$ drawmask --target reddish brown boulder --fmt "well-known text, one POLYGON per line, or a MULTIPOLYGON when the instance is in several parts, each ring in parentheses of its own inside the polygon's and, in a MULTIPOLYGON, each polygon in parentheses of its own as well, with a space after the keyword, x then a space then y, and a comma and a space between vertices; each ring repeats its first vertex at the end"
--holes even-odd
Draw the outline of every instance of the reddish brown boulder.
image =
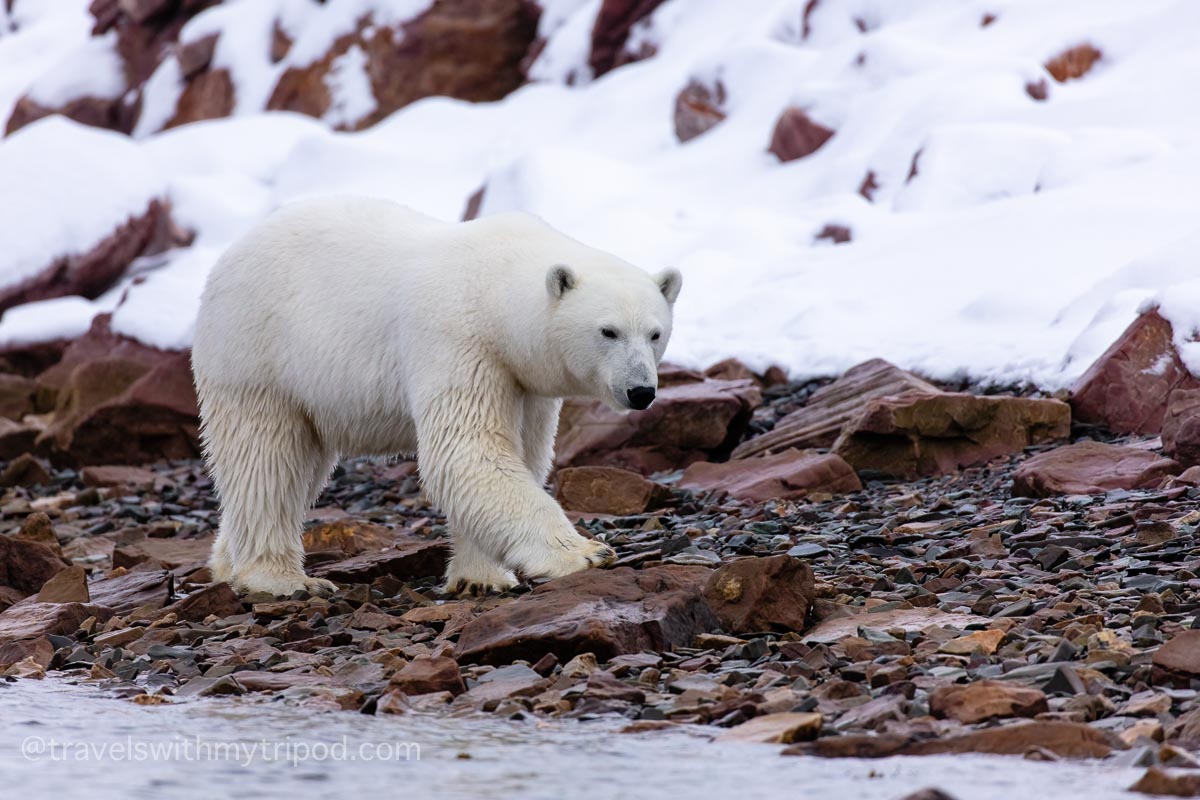
POLYGON ((744 431, 752 412, 761 402, 761 391, 750 381, 727 381, 698 379, 671 383, 661 380, 657 400, 647 411, 621 415, 595 400, 568 400, 564 405, 559 425, 556 462, 560 467, 596 465, 616 466, 645 474, 680 467, 708 457, 722 457, 744 431))
POLYGON ((941 686, 930 694, 930 711, 936 717, 954 719, 967 724, 971 724, 996 718, 1017 717, 1033 717, 1048 710, 1047 699, 1043 691, 1011 682, 991 680, 981 680, 969 684, 941 686))
POLYGON ((44 464, 28 452, 18 456, 8 463, 0 473, 0 486, 7 487, 20 486, 24 487, 43 486, 50 484, 52 477, 44 464))
POLYGON ((711 87, 692 79, 676 96, 674 112, 674 127, 677 139, 682 143, 695 138, 706 132, 724 120, 726 115, 723 108, 726 99, 725 86, 719 80, 711 87))
POLYGON ((237 594, 228 583, 214 583, 164 608, 163 614, 174 613, 180 621, 201 622, 210 616, 223 618, 243 613, 245 609, 237 594))
POLYGON ((786 555, 761 558, 745 558, 725 565, 713 573, 704 590, 704 598, 726 631, 732 633, 751 633, 767 631, 800 632, 806 628, 816 595, 813 572, 805 560, 786 555))
POLYGON ((924 755, 970 753, 981 753, 1001 755, 1022 755, 1032 749, 1039 748, 1064 758, 1105 758, 1115 750, 1122 750, 1127 748, 1114 733, 1080 723, 1060 721, 1043 721, 1039 720, 999 726, 907 745, 897 752, 902 755, 924 755))
POLYGON ((841 456, 789 449, 775 455, 719 463, 695 462, 688 467, 678 483, 678 487, 701 491, 723 491, 736 498, 754 502, 761 502, 774 499, 797 499, 816 492, 836 494, 859 491, 863 487, 853 468, 841 456))
POLYGON ((1177 389, 1170 394, 1162 427, 1162 440, 1164 453, 1186 467, 1200 464, 1200 388, 1195 389, 1177 389))
POLYGON ((1077 421, 1099 425, 1117 433, 1157 434, 1161 431, 1169 396, 1175 389, 1200 389, 1200 382, 1185 367, 1174 345, 1174 334, 1171 324, 1154 309, 1140 315, 1121 336, 1080 378, 1072 388, 1071 405, 1077 421))
POLYGON ((6 418, 0 418, 0 460, 13 460, 25 454, 32 454, 37 448, 36 443, 44 428, 42 424, 34 424, 18 423, 6 418))
MULTIPOLYGON (((50 635, 67 635, 76 631, 82 621, 93 615, 103 622, 112 616, 112 610, 101 606, 78 603, 42 603, 29 599, 14 605, 0 613, 0 647, 3 651, 3 661, 13 659, 10 663, 15 663, 33 652, 53 653, 53 646, 44 638, 50 635)), ((1 662, 0 666, 9 666, 1 662)))
POLYGON ((1150 766, 1140 779, 1129 787, 1129 791, 1154 796, 1195 797, 1200 796, 1200 775, 1193 771, 1172 771, 1156 766, 1150 766))
POLYGON ((165 570, 133 572, 117 577, 99 580, 88 584, 92 602, 110 609, 117 614, 123 615, 143 606, 161 608, 169 604, 174 588, 173 574, 165 570))
POLYGON ((319 524, 305 531, 302 537, 303 546, 306 553, 332 552, 352 556, 371 551, 377 552, 389 548, 403 535, 382 526, 353 519, 346 519, 319 524))
POLYGON ((787 107, 776 123, 768 150, 782 162, 787 162, 808 156, 820 148, 834 135, 834 131, 812 120, 802 109, 795 107, 787 107))
POLYGON ((85 466, 80 472, 80 477, 85 486, 101 488, 121 487, 132 489, 161 489, 171 484, 170 480, 151 470, 142 467, 119 465, 85 466))
POLYGON ((1179 464, 1148 450, 1090 441, 1083 441, 1038 454, 1021 464, 1014 473, 1014 496, 1042 497, 1060 494, 1100 494, 1117 489, 1155 488, 1168 477, 1182 471, 1179 464))
POLYGON ((564 662, 581 653, 592 653, 601 661, 620 655, 645 650, 660 651, 691 644, 696 634, 715 631, 720 625, 702 596, 702 590, 712 572, 703 566, 663 566, 637 571, 627 567, 610 570, 588 570, 545 583, 526 595, 484 613, 467 624, 461 632, 454 657, 461 663, 509 663, 520 658, 534 662, 551 652, 564 662))
POLYGON ((226 117, 232 114, 235 106, 235 86, 227 69, 218 69, 200 72, 188 80, 176 103, 175 110, 173 114, 163 127, 167 129, 193 122, 226 117))
POLYGON ((27 414, 33 413, 35 409, 33 401, 36 385, 32 378, 23 375, 0 372, 0 417, 19 421, 27 414))
POLYGON ((647 57, 653 53, 630 53, 626 47, 630 32, 635 25, 650 15, 665 0, 602 0, 592 30, 589 63, 593 76, 598 77, 616 67, 647 57))
POLYGON ((87 584, 87 573, 83 566, 71 566, 62 570, 44 583, 36 596, 37 603, 90 603, 91 599, 87 584))
POLYGON ((857 470, 870 470, 905 478, 949 473, 963 467, 1018 453, 1028 446, 1066 438, 1070 431, 1070 407, 1060 401, 1000 396, 983 396, 944 392, 910 392, 902 395, 871 400, 856 417, 847 422, 833 449, 857 470))
POLYGON ((430 576, 442 576, 451 552, 448 541, 427 539, 411 534, 397 534, 392 548, 381 551, 368 551, 347 559, 318 565, 311 570, 312 575, 340 583, 369 583, 378 578, 387 575, 406 580, 430 576))
POLYGON ((466 686, 461 676, 458 664, 454 659, 442 656, 419 655, 392 676, 390 686, 408 695, 417 695, 445 691, 456 696, 466 691, 466 686))
POLYGON ((71 564, 46 544, 10 536, 0 536, 0 586, 6 586, 28 594, 38 592, 46 582, 71 564))
POLYGON ((749 458, 767 453, 777 453, 793 447, 801 449, 832 446, 845 423, 859 412, 872 399, 901 394, 911 390, 937 392, 936 387, 880 359, 874 359, 851 368, 837 380, 815 392, 806 405, 781 419, 771 431, 744 442, 733 451, 733 457, 739 459, 749 458))
POLYGON ((200 538, 150 537, 143 534, 138 539, 133 537, 114 547, 112 558, 113 566, 129 568, 147 561, 154 562, 156 566, 174 569, 183 566, 192 566, 207 561, 212 549, 213 535, 207 535, 200 538))
POLYGON ((317 117, 326 116, 333 100, 326 80, 336 60, 356 46, 364 55, 376 109, 359 119, 340 121, 339 128, 357 130, 371 125, 400 108, 423 97, 442 95, 476 102, 500 99, 523 83, 521 62, 536 36, 538 8, 523 0, 469 0, 455 3, 435 3, 421 15, 394 28, 379 23, 367 14, 354 33, 339 37, 321 59, 302 67, 291 67, 282 74, 268 102, 268 109, 295 111, 317 117))
POLYGON ((1178 632, 1156 650, 1152 657, 1152 663, 1160 683, 1172 683, 1174 678, 1182 678, 1184 686, 1188 679, 1200 678, 1200 630, 1189 629, 1178 632))
POLYGON ((574 467, 559 470, 556 476, 556 498, 563 508, 571 511, 618 515, 630 515, 645 512, 663 494, 663 487, 645 478, 641 474, 611 467, 574 467))
POLYGON ((1087 42, 1064 51, 1047 62, 1045 68, 1057 82, 1061 83, 1080 78, 1087 74, 1102 57, 1102 52, 1087 42))
POLYGON ((38 376, 39 400, 55 409, 37 443, 49 448, 54 458, 73 464, 133 464, 198 457, 198 410, 188 353, 160 350, 111 332, 108 315, 98 316, 87 334, 72 343, 59 363, 38 376))

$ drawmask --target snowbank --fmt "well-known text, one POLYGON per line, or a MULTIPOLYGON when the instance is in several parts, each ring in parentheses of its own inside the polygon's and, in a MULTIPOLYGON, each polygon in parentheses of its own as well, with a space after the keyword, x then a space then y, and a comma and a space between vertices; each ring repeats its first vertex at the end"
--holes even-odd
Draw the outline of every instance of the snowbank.
MULTIPOLYGON (((193 247, 172 254, 140 284, 125 286, 113 326, 156 346, 186 347, 203 275, 227 243, 283 202, 313 194, 356 193, 387 197, 447 219, 459 218, 470 193, 486 184, 482 212, 527 209, 580 239, 653 269, 674 264, 686 277, 669 359, 698 366, 736 355, 757 368, 779 363, 799 376, 835 373, 875 355, 941 379, 962 376, 1063 387, 1083 371, 1147 303, 1156 303, 1174 324, 1189 366, 1200 373, 1200 345, 1187 343, 1200 324, 1195 187, 1200 184, 1200 106, 1192 100, 1200 67, 1200 5, 1184 0, 966 1, 821 0, 807 16, 805 0, 745 4, 716 0, 669 0, 632 32, 636 45, 657 55, 591 79, 587 38, 598 0, 554 0, 540 23, 548 42, 530 73, 540 81, 495 104, 476 105, 436 98, 415 103, 361 134, 335 134, 308 117, 252 113, 244 98, 265 92, 279 68, 221 35, 213 63, 230 69, 238 86, 237 116, 126 141, 59 122, 37 124, 0 143, 0 236, 18 255, 0 252, 0 281, 111 226, 117 213, 165 182, 177 220, 198 232, 193 247), (683 145, 676 140, 672 118, 677 93, 691 80, 722 87, 724 121, 683 145), (782 164, 766 151, 777 118, 789 104, 836 133, 808 157, 782 164), (1042 65, 1082 42, 1098 48, 1103 56, 1082 79, 1057 84, 1042 65), (75 172, 120 160, 135 175, 75 185, 75 172), (849 228, 852 241, 834 246, 815 235, 830 223, 849 228), (870 175, 875 187, 869 201, 859 190, 870 175)), ((217 30, 264 38, 276 17, 319 13, 301 3, 241 1, 203 12, 183 30, 185 42, 217 30)), ((341 116, 356 116, 370 101, 352 55, 334 72, 341 116)), ((0 342, 39 336, 36 324, 11 312, 0 321, 0 342)), ((0 37, 0 65, 12 65, 37 26, 0 37)), ((172 107, 179 84, 164 63, 160 85, 146 100, 172 107)), ((288 59, 318 58, 325 44, 298 41, 288 59)), ((43 336, 62 330, 54 307, 45 307, 43 336)), ((414 0, 395 4, 399 15, 422 6, 414 0)), ((79 32, 64 24, 63 41, 79 32)))

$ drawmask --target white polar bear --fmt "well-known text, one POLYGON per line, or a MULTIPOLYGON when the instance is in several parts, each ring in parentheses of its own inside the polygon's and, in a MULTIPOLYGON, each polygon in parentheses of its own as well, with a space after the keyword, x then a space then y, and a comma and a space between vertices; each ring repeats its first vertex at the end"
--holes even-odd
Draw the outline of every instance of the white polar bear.
POLYGON ((616 410, 645 409, 655 397, 658 363, 672 332, 672 308, 682 282, 675 269, 652 276, 606 253, 584 246, 529 215, 512 213, 459 224, 444 223, 390 202, 356 197, 294 203, 278 212, 227 251, 209 275, 197 320, 192 359, 200 403, 205 452, 222 505, 220 529, 211 558, 212 575, 243 590, 287 594, 299 589, 325 594, 335 586, 304 574, 301 524, 340 456, 416 454, 424 487, 447 515, 455 546, 446 582, 453 591, 503 590, 516 584, 515 572, 536 580, 565 575, 613 560, 611 548, 579 535, 544 487, 551 466, 561 398, 579 394, 601 399, 616 410))

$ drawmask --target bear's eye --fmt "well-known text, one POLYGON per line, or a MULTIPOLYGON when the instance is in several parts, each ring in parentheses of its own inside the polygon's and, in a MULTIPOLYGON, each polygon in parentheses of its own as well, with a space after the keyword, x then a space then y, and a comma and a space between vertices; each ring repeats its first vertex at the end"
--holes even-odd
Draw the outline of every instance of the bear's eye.
POLYGON ((601 332, 604 337, 610 339, 617 339, 617 334, 615 330, 611 328, 606 327, 601 329, 601 332))
POLYGON ((657 342, 661 336, 660 332, 654 332, 650 337, 651 342, 657 342))

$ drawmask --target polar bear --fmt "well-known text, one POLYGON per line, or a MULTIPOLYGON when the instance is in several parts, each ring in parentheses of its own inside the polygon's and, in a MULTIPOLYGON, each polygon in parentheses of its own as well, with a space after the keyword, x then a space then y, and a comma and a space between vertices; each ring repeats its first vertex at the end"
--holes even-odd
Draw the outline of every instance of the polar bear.
POLYGON ((221 504, 220 528, 211 557, 212 576, 245 591, 329 593, 331 582, 305 576, 300 525, 340 457, 416 454, 424 489, 447 516, 454 544, 446 586, 456 592, 500 591, 515 586, 518 574, 535 580, 561 576, 614 560, 612 548, 579 535, 546 490, 562 397, 580 395, 597 398, 618 411, 647 408, 656 395, 658 363, 668 342, 682 276, 671 268, 653 276, 611 255, 583 245, 528 214, 508 213, 452 225, 390 202, 363 198, 330 198, 287 205, 229 249, 211 271, 201 299, 191 355, 200 404, 205 455, 221 504))

